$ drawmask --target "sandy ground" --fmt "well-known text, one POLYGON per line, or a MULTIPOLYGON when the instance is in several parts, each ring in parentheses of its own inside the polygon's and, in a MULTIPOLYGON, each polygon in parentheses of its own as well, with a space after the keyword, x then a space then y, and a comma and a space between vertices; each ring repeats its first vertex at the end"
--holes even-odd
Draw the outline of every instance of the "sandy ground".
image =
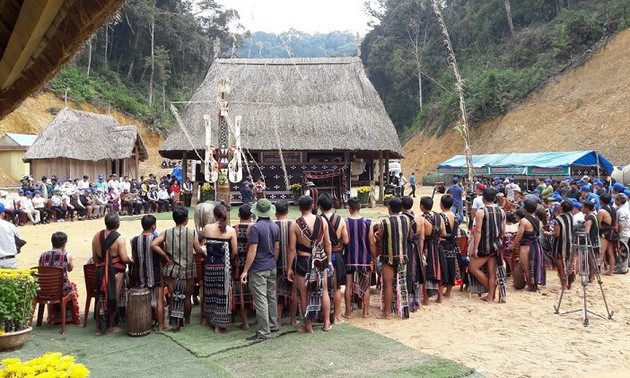
MULTIPOLYGON (((397 340, 417 350, 457 361, 474 368, 488 377, 516 376, 524 377, 628 376, 630 372, 630 305, 624 296, 630 284, 630 275, 603 276, 604 288, 609 307, 615 312, 613 320, 605 320, 592 315, 590 327, 583 327, 580 313, 556 315, 553 308, 559 297, 559 282, 555 271, 548 271, 548 285, 537 294, 514 290, 508 277, 508 302, 504 304, 486 304, 475 296, 469 297, 468 293, 455 290, 453 297, 440 304, 433 302, 412 314, 409 320, 378 320, 374 317, 378 312, 378 295, 373 295, 371 307, 372 318, 362 319, 359 312, 355 311, 351 323, 380 333, 397 340)), ((81 309, 84 309, 85 293, 82 266, 90 255, 91 237, 104 226, 102 220, 60 223, 38 226, 27 225, 18 229, 22 237, 28 242, 19 258, 19 266, 24 268, 36 265, 40 253, 50 248, 50 235, 56 231, 65 231, 69 236, 67 250, 73 254, 76 268, 69 275, 79 288, 81 309)), ((597 284, 588 284, 588 307, 598 314, 605 314, 604 304, 597 284)), ((573 289, 565 294, 561 311, 581 309, 581 288, 576 284, 573 289)), ((128 241, 141 232, 140 221, 123 221, 119 230, 128 241)), ((158 221, 158 230, 173 226, 171 221, 158 221)), ((192 309, 195 316, 198 310, 192 309)))

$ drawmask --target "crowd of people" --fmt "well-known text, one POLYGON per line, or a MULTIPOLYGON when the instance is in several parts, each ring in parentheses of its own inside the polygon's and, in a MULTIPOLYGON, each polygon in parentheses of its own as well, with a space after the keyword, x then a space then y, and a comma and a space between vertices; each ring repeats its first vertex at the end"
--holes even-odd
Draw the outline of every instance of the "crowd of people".
MULTIPOLYGON (((168 304, 171 326, 180 331, 190 320, 192 304, 197 299, 196 284, 203 288, 203 317, 218 333, 230 330, 232 313, 239 315, 242 329, 249 329, 248 311, 256 311, 257 329, 251 340, 264 340, 281 328, 283 315, 287 315, 292 325, 297 325, 298 313, 304 319, 297 329, 304 333, 313 333, 313 323, 321 323, 325 332, 360 310, 363 317, 370 317, 370 289, 375 283, 381 290, 378 319, 390 319, 394 313, 406 319, 434 296, 438 303, 451 296, 452 286, 464 281, 472 292, 487 293, 482 299, 493 303, 498 288, 499 303, 505 301, 505 264, 511 273, 521 266, 528 289, 534 291, 546 283, 546 271, 550 265, 556 267, 563 287, 569 288, 576 276, 575 246, 577 234, 582 230, 594 252, 589 267, 591 276, 600 269, 605 274, 616 272, 619 241, 627 243, 630 236, 630 212, 627 189, 621 183, 608 186, 596 179, 537 180, 528 191, 511 178, 475 182, 476 196, 467 195, 457 176, 439 202, 440 211, 434 211, 433 197, 420 197, 418 214, 413 209, 417 206, 412 196, 394 197, 387 202, 389 215, 380 221, 362 217, 360 200, 353 196, 347 201, 348 217, 344 219, 334 211, 332 196, 311 191, 298 199, 300 215, 295 221, 288 219, 289 204, 285 201, 273 203, 263 197, 239 208, 239 222, 233 227, 228 224, 227 208, 221 203, 214 207, 215 222, 196 230, 188 226, 188 208, 176 206, 172 209, 174 227, 157 233, 155 216, 146 213, 141 220, 142 232, 131 240, 131 253, 127 253, 127 244, 118 232, 119 212, 111 211, 105 215, 105 228, 94 236, 92 250, 102 292, 102 309, 110 332, 116 330, 117 314, 128 263, 135 273, 134 286, 151 289, 155 321, 160 330, 167 328, 163 307, 168 304), (463 207, 468 209, 468 242, 466 251, 462 250, 457 240, 465 235, 463 207), (196 276, 196 260, 203 260, 203 277, 196 276)), ((70 257, 65 251, 66 238, 56 233, 52 239, 53 249, 43 261, 66 261, 68 270, 73 269, 70 257)), ((622 270, 627 272, 627 255, 622 270)))
POLYGON ((157 212, 170 211, 178 202, 187 207, 191 205, 193 189, 193 184, 188 178, 181 186, 177 178, 168 175, 157 179, 153 174, 137 179, 126 176, 120 178, 114 173, 107 178, 101 173, 93 182, 86 174, 80 179, 67 178, 65 181, 54 176, 50 178, 44 176, 37 182, 31 177, 25 177, 15 196, 10 196, 6 190, 0 190, 0 203, 4 206, 7 219, 18 227, 28 222, 34 225, 50 223, 51 221, 62 222, 75 219, 79 220, 100 218, 112 211, 121 215, 136 215, 157 212))

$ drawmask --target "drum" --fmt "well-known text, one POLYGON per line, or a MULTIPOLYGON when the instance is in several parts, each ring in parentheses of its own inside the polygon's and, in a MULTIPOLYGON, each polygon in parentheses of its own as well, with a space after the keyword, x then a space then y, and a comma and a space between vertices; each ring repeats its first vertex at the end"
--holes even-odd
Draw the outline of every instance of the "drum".
POLYGON ((520 290, 525 288, 526 284, 524 272, 521 264, 520 263, 516 263, 513 270, 512 275, 514 285, 515 289, 516 289, 520 290))
POLYGON ((131 288, 127 295, 127 328, 129 336, 143 336, 149 334, 151 331, 152 319, 151 296, 149 288, 131 288))
POLYGON ((628 268, 629 250, 628 246, 624 241, 620 241, 617 246, 615 257, 615 261, 614 274, 624 274, 628 273, 629 267, 628 268))

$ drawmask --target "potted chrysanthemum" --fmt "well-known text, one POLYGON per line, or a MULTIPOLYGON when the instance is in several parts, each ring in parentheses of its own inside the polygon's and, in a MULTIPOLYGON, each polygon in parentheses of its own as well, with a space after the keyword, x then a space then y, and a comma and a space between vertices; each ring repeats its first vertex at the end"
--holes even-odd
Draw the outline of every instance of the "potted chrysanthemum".
POLYGON ((201 202, 210 201, 215 200, 215 192, 214 188, 212 184, 207 182, 202 185, 201 190, 201 202))
POLYGON ((33 300, 36 295, 38 284, 35 276, 36 270, 32 269, 0 269, 0 312, 0 350, 8 350, 20 348, 26 341, 32 329, 30 325, 33 313, 33 300))
POLYGON ((371 190, 371 186, 362 186, 357 189, 357 195, 361 203, 364 204, 368 203, 371 190))
POLYGON ((297 183, 293 183, 292 185, 291 183, 290 189, 292 193, 293 199, 294 202, 297 203, 299 199, 302 194, 302 188, 301 184, 297 183))

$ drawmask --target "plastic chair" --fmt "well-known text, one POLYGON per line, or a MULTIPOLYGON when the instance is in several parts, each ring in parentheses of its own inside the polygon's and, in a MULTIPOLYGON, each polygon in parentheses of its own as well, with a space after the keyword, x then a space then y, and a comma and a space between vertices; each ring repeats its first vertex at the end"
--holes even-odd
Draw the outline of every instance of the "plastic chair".
POLYGON ((49 267, 39 266, 34 268, 38 270, 38 275, 37 273, 39 289, 38 288, 36 297, 33 300, 33 305, 39 304, 37 321, 37 325, 41 327, 44 309, 44 305, 61 304, 61 334, 65 333, 66 311, 67 303, 71 301, 72 295, 70 294, 64 297, 63 292, 64 278, 63 269, 58 267, 49 267))
POLYGON ((83 327, 87 327, 87 320, 89 313, 91 303, 93 298, 95 301, 95 306, 94 313, 99 312, 98 293, 97 277, 96 270, 96 265, 92 263, 93 264, 86 264, 83 266, 84 278, 86 290, 86 300, 83 327))
POLYGON ((196 271, 196 277, 199 284, 199 292, 200 298, 199 302, 200 312, 200 324, 202 324, 205 318, 205 310, 204 289, 205 263, 205 258, 199 254, 195 253, 194 255, 196 271))

